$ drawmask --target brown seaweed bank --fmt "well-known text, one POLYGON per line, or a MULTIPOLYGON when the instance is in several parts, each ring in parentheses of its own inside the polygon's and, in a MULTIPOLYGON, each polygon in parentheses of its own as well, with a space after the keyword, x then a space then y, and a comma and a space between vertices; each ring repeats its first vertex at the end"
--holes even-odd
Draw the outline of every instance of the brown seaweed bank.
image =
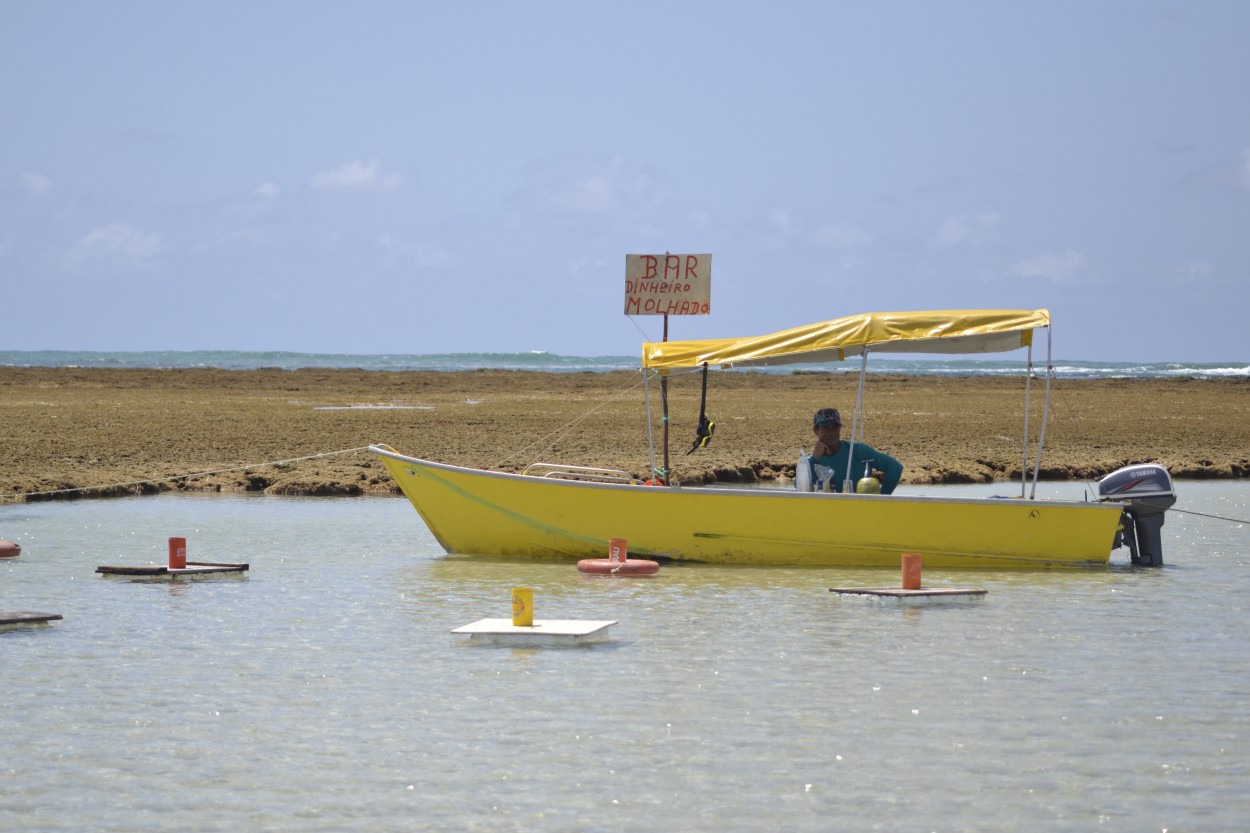
MULTIPOLYGON (((393 494, 397 489, 378 461, 362 449, 381 442, 411 456, 516 472, 537 461, 613 467, 645 478, 649 463, 643 387, 639 373, 552 373, 494 370, 461 372, 329 370, 101 369, 0 367, 0 497, 19 500, 143 493, 167 490, 261 491, 286 494, 393 494)), ((1176 478, 1242 478, 1250 475, 1250 378, 1055 381, 1042 476, 1047 479, 1091 479, 1128 463, 1152 461, 1166 465, 1176 478)), ((1015 377, 937 377, 882 374, 868 380, 865 440, 905 462, 904 484, 986 482, 1020 476, 1025 381, 1015 377)), ((707 407, 718 428, 710 446, 687 455, 698 419, 700 388, 697 374, 671 377, 671 470, 683 482, 746 482, 787 478, 802 448, 811 446, 810 416, 820 406, 853 409, 857 376, 843 373, 722 373, 711 376, 707 407)), ((1034 381, 1031 400, 1033 434, 1041 422, 1042 384, 1034 381)), ((662 435, 656 418, 654 436, 658 448, 662 435)), ((659 403, 658 388, 652 384, 651 402, 659 403)))

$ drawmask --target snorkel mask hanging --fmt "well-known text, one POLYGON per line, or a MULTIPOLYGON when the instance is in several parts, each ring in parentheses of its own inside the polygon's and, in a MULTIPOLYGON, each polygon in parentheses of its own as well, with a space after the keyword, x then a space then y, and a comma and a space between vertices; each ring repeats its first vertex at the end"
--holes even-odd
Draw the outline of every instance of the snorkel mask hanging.
POLYGON ((709 419, 706 413, 707 380, 708 374, 708 366, 705 362, 703 365, 702 396, 699 420, 696 435, 691 448, 687 452, 687 456, 701 447, 707 446, 711 441, 715 428, 715 423, 709 419))

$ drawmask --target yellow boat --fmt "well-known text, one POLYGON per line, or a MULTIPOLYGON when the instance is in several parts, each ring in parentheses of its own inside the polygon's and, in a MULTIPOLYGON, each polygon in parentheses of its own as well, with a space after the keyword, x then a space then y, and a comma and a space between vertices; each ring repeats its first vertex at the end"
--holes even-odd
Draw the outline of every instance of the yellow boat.
MULTIPOLYGON (((605 557, 610 538, 626 538, 630 556, 659 560, 760 565, 898 567, 902 553, 919 553, 926 568, 1029 568, 1105 566, 1114 547, 1128 545, 1134 564, 1162 565, 1160 530, 1165 510, 1176 500, 1167 470, 1153 463, 1123 468, 1098 481, 1098 500, 1047 500, 1035 498, 1045 420, 1043 416, 1031 494, 1023 477, 1020 498, 974 498, 811 492, 774 488, 648 486, 624 472, 579 466, 539 463, 520 474, 472 469, 405 456, 386 445, 371 446, 447 552, 501 557, 578 559, 605 557)), ((648 377, 683 368, 734 367, 820 362, 862 355, 860 395, 855 407, 855 427, 863 423, 862 379, 870 352, 977 353, 1027 348, 1025 438, 1034 329, 1050 328, 1046 309, 868 313, 752 338, 644 343, 641 369, 648 377)))

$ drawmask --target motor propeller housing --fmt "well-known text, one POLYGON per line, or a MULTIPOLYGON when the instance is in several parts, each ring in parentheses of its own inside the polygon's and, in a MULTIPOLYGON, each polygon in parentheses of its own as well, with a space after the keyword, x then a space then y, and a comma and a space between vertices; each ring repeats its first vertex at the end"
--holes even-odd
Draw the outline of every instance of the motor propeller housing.
POLYGON ((1144 566, 1163 566, 1161 531, 1164 521, 1164 512, 1176 503, 1176 494, 1171 477, 1166 468, 1158 464, 1138 464, 1123 467, 1112 472, 1100 479, 1097 484, 1098 502, 1115 502, 1124 504, 1121 527, 1116 536, 1114 548, 1127 544, 1130 549, 1132 564, 1144 566))

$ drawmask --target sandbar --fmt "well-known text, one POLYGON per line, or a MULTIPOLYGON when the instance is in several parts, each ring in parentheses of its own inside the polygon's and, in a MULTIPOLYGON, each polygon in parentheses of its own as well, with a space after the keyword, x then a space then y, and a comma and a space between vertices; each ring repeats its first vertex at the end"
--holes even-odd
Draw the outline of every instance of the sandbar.
MULTIPOLYGON (((365 446, 381 442, 413 457, 512 472, 538 461, 618 468, 644 479, 649 474, 649 448, 662 460, 659 384, 645 390, 640 372, 564 373, 494 370, 455 372, 322 369, 283 370, 0 368, 0 499, 11 501, 109 496, 179 490, 311 495, 399 494, 396 486, 365 446), (649 439, 644 396, 649 396, 655 415, 649 439)), ((1090 480, 1129 463, 1162 462, 1177 479, 1250 477, 1250 377, 1229 378, 1054 380, 1041 477, 1046 480, 1090 480)), ((871 374, 866 385, 864 440, 905 463, 904 484, 971 483, 1017 479, 1024 463, 1023 424, 1025 385, 1023 377, 948 377, 871 374)), ((812 447, 811 414, 822 406, 838 407, 849 417, 856 401, 856 373, 712 373, 706 410, 717 425, 712 443, 689 454, 699 417, 700 380, 697 374, 670 377, 669 461, 674 478, 684 483, 781 481, 791 477, 800 451, 812 447)), ((1043 379, 1035 379, 1028 395, 1033 442, 1042 423, 1043 379)))

